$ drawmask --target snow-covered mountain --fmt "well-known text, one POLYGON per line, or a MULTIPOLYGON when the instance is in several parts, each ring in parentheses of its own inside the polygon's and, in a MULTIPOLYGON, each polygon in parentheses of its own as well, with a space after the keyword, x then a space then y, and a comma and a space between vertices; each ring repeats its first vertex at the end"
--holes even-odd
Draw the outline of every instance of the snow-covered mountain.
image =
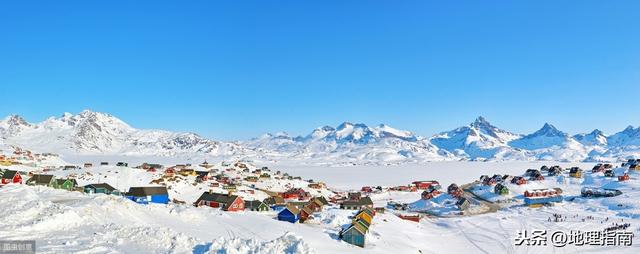
POLYGON ((375 163, 432 161, 449 160, 456 159, 452 154, 436 147, 426 139, 418 136, 409 131, 399 130, 383 124, 371 127, 361 123, 354 124, 349 122, 344 122, 336 127, 326 126, 317 128, 305 136, 292 137, 285 133, 267 134, 243 143, 246 147, 284 159, 303 159, 307 161, 348 163, 375 163))
POLYGON ((264 160, 272 161, 295 160, 306 163, 343 164, 379 164, 455 160, 547 160, 580 161, 622 160, 631 157, 640 157, 640 128, 629 127, 622 131, 609 136, 598 130, 585 134, 570 135, 547 123, 540 130, 528 135, 517 134, 498 128, 481 116, 468 125, 427 137, 419 136, 410 131, 397 129, 384 124, 369 126, 365 124, 345 122, 335 127, 325 126, 314 129, 308 135, 292 136, 286 133, 267 134, 247 141, 227 142, 211 140, 192 133, 179 133, 160 130, 149 130, 137 129, 109 114, 86 110, 78 114, 66 113, 59 117, 51 117, 40 123, 29 123, 16 114, 0 120, 0 145, 14 145, 37 151, 65 154, 181 157, 190 156, 264 160))
POLYGON ((37 151, 51 151, 66 154, 73 153, 107 155, 141 155, 170 156, 191 153, 202 153, 214 155, 231 155, 244 152, 241 146, 233 143, 227 143, 209 140, 192 133, 177 133, 159 130, 143 130, 135 129, 116 117, 108 114, 86 110, 78 114, 74 115, 66 113, 59 117, 51 117, 40 123, 35 124, 29 123, 19 116, 15 115, 10 116, 0 121, 0 134, 4 143, 15 145, 37 151))
POLYGON ((513 140, 520 138, 521 135, 512 133, 498 128, 494 126, 482 117, 478 117, 474 122, 466 126, 460 127, 448 132, 444 132, 434 135, 429 141, 438 147, 461 157, 472 159, 494 158, 496 157, 518 159, 526 159, 526 154, 522 151, 509 147, 508 143, 513 140))

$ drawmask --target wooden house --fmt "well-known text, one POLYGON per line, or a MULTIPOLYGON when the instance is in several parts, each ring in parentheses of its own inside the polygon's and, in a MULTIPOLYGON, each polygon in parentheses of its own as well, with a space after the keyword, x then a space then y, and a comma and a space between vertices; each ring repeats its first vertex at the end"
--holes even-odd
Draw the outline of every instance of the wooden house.
POLYGON ((301 210, 300 208, 299 221, 300 223, 304 223, 307 220, 312 218, 312 215, 314 211, 308 206, 304 206, 301 210))
POLYGON ((76 180, 74 179, 69 178, 65 179, 56 179, 54 182, 54 183, 53 187, 57 189, 64 189, 69 191, 73 191, 78 185, 76 180))
POLYGON ((271 197, 264 199, 264 201, 263 202, 269 206, 283 206, 286 204, 284 198, 279 196, 271 196, 271 197))
POLYGON ((469 200, 467 198, 463 197, 460 197, 456 203, 456 207, 457 205, 458 209, 463 211, 469 208, 470 204, 469 200))
POLYGON ((93 164, 91 163, 84 163, 83 168, 89 168, 93 167, 93 164))
POLYGON ((52 175, 38 174, 34 174, 31 178, 27 180, 26 184, 29 185, 33 185, 48 186, 52 187, 54 184, 55 177, 52 175))
POLYGON ((346 200, 341 203, 340 204, 340 209, 345 209, 354 210, 361 209, 366 207, 373 208, 373 203, 370 197, 364 197, 357 200, 346 200))
POLYGON ((107 162, 101 162, 100 165, 103 166, 107 166, 110 164, 107 162))
POLYGON ((527 184, 527 180, 523 177, 519 176, 515 176, 511 181, 512 184, 521 185, 527 184))
POLYGON ((245 205, 245 210, 254 211, 269 211, 269 207, 262 201, 256 200, 252 200, 254 201, 244 201, 245 205))
POLYGON ((82 190, 86 193, 90 194, 94 194, 101 193, 109 195, 109 194, 118 195, 121 193, 116 189, 108 184, 104 183, 98 183, 94 184, 85 185, 82 190))
POLYGON ((348 193, 348 196, 347 196, 349 200, 359 200, 361 198, 362 194, 359 192, 352 192, 348 193))
POLYGON ((438 188, 439 190, 440 185, 438 181, 432 180, 428 180, 430 181, 415 181, 411 183, 418 189, 423 190, 425 190, 431 188, 438 188))
POLYGON ((14 183, 15 184, 21 184, 22 182, 22 178, 21 174, 17 171, 13 170, 5 170, 2 173, 1 183, 4 184, 14 183))
POLYGON ((415 222, 419 222, 421 220, 421 216, 416 214, 417 215, 408 215, 398 214, 397 216, 402 219, 405 220, 407 220, 415 222))
POLYGON ((615 174, 613 170, 611 169, 607 169, 606 171, 605 169, 604 176, 607 177, 615 177, 615 174))
POLYGON ((449 185, 447 189, 447 193, 452 196, 457 197, 461 197, 463 193, 463 191, 457 184, 453 183, 449 185))
POLYGON ((623 173, 625 174, 621 176, 618 176, 618 181, 626 181, 630 179, 629 175, 627 173, 623 173))
POLYGON ((151 186, 149 187, 131 187, 125 195, 125 197, 137 203, 143 204, 154 203, 169 204, 169 198, 167 190, 165 186, 151 186))
POLYGON ((299 220, 299 216, 300 212, 299 209, 292 205, 288 205, 278 213, 277 218, 278 220, 283 221, 287 221, 293 223, 297 222, 299 220))
POLYGON ((505 185, 501 184, 497 184, 494 188, 494 193, 498 195, 507 195, 509 194, 509 190, 505 185))
POLYGON ((210 172, 208 171, 196 171, 197 177, 196 175, 196 179, 201 181, 205 181, 209 180, 210 176, 210 172))
POLYGON ((578 167, 571 167, 569 173, 570 177, 577 178, 581 178, 582 176, 582 169, 581 169, 578 167))
POLYGON ((118 162, 117 161, 116 166, 121 167, 128 167, 128 163, 124 162, 118 162))
POLYGON ((225 211, 241 211, 245 210, 245 203, 240 196, 233 195, 210 192, 205 192, 198 198, 194 204, 196 206, 206 206, 216 208, 220 208, 225 211))
POLYGON ((355 223, 357 224, 352 224, 340 232, 339 237, 344 241, 353 245, 359 246, 360 247, 364 247, 365 245, 365 236, 368 230, 368 229, 360 224, 355 223))

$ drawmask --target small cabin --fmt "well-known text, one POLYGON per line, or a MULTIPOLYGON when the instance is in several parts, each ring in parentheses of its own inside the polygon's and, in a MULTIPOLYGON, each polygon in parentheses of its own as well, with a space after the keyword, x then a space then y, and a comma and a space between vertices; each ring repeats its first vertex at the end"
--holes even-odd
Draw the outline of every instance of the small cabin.
POLYGON ((299 209, 292 205, 288 205, 278 213, 277 218, 277 219, 281 221, 285 221, 293 223, 297 222, 299 220, 299 216, 300 212, 299 209))
POLYGON ((169 198, 167 190, 165 186, 151 186, 147 187, 131 187, 125 195, 125 197, 137 203, 142 204, 154 203, 167 204, 169 203, 169 198))

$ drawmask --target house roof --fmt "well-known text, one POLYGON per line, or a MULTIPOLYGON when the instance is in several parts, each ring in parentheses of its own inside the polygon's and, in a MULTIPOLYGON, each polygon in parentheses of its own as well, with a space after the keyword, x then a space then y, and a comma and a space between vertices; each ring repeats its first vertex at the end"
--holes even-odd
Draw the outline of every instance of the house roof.
POLYGON ((113 191, 116 190, 116 189, 108 184, 104 183, 98 183, 94 184, 91 184, 84 186, 85 188, 89 187, 90 188, 94 188, 96 189, 101 188, 105 189, 109 191, 113 191))
POLYGON ((289 204, 288 203, 284 210, 289 210, 292 214, 296 215, 294 214, 299 214, 300 211, 299 210, 296 206, 289 204))
POLYGON ((167 191, 166 187, 162 186, 150 186, 148 187, 131 187, 127 193, 127 195, 132 196, 140 197, 144 196, 157 195, 164 195, 168 194, 167 191))
MULTIPOLYGON (((264 204, 264 202, 257 200, 253 200, 251 201, 244 201, 245 207, 247 209, 259 208, 260 206, 264 204)), ((265 205, 266 207, 266 204, 265 205)))
POLYGON ((196 200, 196 204, 200 202, 201 201, 212 201, 218 203, 222 203, 226 204, 234 201, 237 197, 236 195, 232 195, 217 193, 209 192, 205 192, 196 200))
POLYGON ((15 176, 18 172, 19 171, 9 170, 5 170, 2 176, 2 178, 9 179, 11 179, 15 177, 15 176))
POLYGON ((300 210, 303 211, 308 215, 311 215, 313 212, 313 210, 307 206, 304 207, 300 210))
POLYGON ((49 184, 54 178, 54 176, 53 175, 35 174, 37 175, 33 175, 28 181, 30 182, 34 182, 38 184, 49 184))
POLYGON ((75 179, 67 178, 69 179, 57 179, 55 180, 58 185, 63 185, 67 180, 71 181, 74 185, 77 185, 77 183, 75 179))
POLYGON ((357 200, 349 200, 343 201, 342 205, 353 206, 360 206, 373 205, 373 203, 370 197, 364 197, 357 200))
POLYGON ((354 230, 364 235, 368 231, 366 227, 359 223, 353 223, 343 231, 346 232, 350 230, 354 230))
POLYGON ((314 197, 313 199, 321 202, 322 205, 327 205, 329 204, 325 197, 321 196, 317 197, 314 197))
POLYGON ((274 196, 267 198, 263 201, 267 204, 284 204, 285 202, 283 197, 277 196, 274 196))

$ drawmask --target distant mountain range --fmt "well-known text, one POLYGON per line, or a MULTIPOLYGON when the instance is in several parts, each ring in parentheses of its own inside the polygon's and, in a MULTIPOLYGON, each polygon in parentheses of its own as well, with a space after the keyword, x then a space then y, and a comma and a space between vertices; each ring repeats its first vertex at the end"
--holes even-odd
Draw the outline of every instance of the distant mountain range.
POLYGON ((210 140, 193 133, 180 133, 158 130, 143 130, 134 128, 112 115, 87 110, 75 115, 66 113, 59 117, 52 117, 40 123, 30 123, 17 115, 11 115, 0 121, 0 144, 17 146, 43 152, 54 152, 62 154, 147 156, 186 156, 197 155, 205 157, 280 161, 289 160, 312 163, 335 164, 381 164, 435 161, 462 160, 499 161, 506 160, 617 161, 632 157, 640 157, 640 128, 630 126, 622 131, 609 136, 597 129, 587 134, 568 135, 546 122, 539 131, 526 135, 513 133, 496 127, 481 116, 468 125, 427 137, 418 136, 409 131, 399 130, 383 124, 371 127, 364 124, 344 122, 336 127, 326 126, 320 127, 305 136, 291 136, 285 133, 267 134, 247 141, 227 142, 210 140))

